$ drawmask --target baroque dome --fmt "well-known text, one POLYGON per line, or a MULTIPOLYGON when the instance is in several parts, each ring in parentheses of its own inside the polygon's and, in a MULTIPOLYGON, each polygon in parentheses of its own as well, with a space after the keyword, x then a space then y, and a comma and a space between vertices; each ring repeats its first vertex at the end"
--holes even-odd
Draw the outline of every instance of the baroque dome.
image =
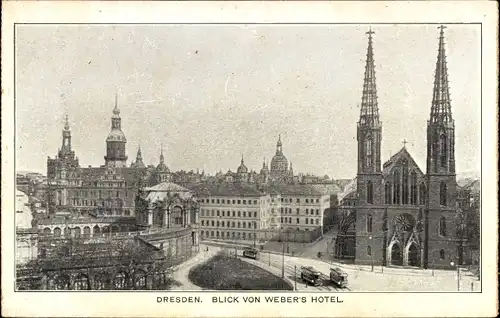
POLYGON ((248 173, 248 169, 244 164, 243 157, 241 160, 241 163, 237 170, 237 172, 238 174, 243 173, 248 173))
POLYGON ((162 162, 160 162, 156 168, 158 172, 169 172, 169 170, 167 166, 162 162))
POLYGON ((106 141, 116 141, 125 142, 127 141, 125 136, 123 132, 120 130, 116 129, 112 129, 107 138, 106 141))
POLYGON ((286 171, 288 168, 288 161, 286 157, 280 152, 281 153, 276 153, 275 157, 274 155, 271 161, 271 170, 274 171, 286 171))

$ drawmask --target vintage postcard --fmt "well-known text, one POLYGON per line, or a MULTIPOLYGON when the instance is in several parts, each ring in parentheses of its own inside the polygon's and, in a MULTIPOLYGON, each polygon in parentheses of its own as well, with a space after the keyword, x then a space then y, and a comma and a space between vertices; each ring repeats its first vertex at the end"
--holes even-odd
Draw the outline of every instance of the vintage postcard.
POLYGON ((9 316, 201 317, 418 316, 496 316, 497 242, 497 8, 494 2, 341 2, 337 3, 207 2, 181 3, 139 2, 3 2, 2 14, 2 315, 9 316))

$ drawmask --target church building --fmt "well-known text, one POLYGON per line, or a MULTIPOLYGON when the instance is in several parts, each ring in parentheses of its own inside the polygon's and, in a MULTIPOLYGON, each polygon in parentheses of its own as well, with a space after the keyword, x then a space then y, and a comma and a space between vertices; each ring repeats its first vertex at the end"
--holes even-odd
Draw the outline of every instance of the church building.
POLYGON ((357 125, 358 156, 357 161, 357 176, 348 191, 340 196, 339 219, 339 231, 334 243, 334 257, 338 259, 352 259, 355 263, 388 266, 410 266, 426 268, 444 268, 462 264, 464 241, 460 231, 463 227, 460 223, 461 218, 456 208, 457 188, 455 169, 455 127, 451 109, 445 50, 444 26, 441 26, 433 92, 429 119, 427 125, 427 161, 425 174, 418 166, 405 146, 382 165, 381 160, 382 122, 379 115, 372 39, 373 31, 368 32, 368 46, 360 115, 357 125))

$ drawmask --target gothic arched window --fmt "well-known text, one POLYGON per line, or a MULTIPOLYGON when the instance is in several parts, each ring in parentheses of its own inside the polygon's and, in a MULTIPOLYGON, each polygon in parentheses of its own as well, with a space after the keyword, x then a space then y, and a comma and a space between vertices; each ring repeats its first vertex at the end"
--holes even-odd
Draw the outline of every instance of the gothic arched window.
POLYGON ((409 175, 408 174, 408 164, 407 160, 403 160, 402 167, 403 165, 402 174, 403 174, 402 179, 402 204, 408 204, 408 188, 409 184, 408 179, 409 175))
POLYGON ((440 134, 440 159, 441 167, 446 167, 447 163, 447 142, 446 137, 443 133, 441 136, 440 134))
POLYGON ((426 201, 426 188, 424 183, 423 181, 420 185, 419 194, 419 204, 421 205, 425 205, 426 201))
POLYGON ((386 182, 385 185, 385 204, 391 204, 391 186, 390 182, 386 182))
POLYGON ((373 204, 373 185, 371 181, 368 181, 367 184, 367 203, 373 204))
POLYGON ((415 205, 417 204, 417 175, 415 171, 412 171, 411 173, 410 182, 411 186, 410 187, 410 204, 415 205))
POLYGON ((373 147, 372 137, 371 136, 367 136, 366 143, 366 165, 367 167, 371 167, 372 165, 373 147))
POLYGON ((371 215, 367 215, 366 222, 366 226, 367 232, 372 232, 372 230, 373 220, 371 215))
POLYGON ((393 176, 394 180, 393 181, 394 186, 393 191, 393 203, 396 204, 400 204, 401 200, 401 180, 399 170, 395 170, 393 176))
POLYGON ((443 237, 446 236, 446 220, 444 216, 440 218, 439 223, 439 230, 438 234, 443 237))
POLYGON ((445 252, 442 248, 440 251, 440 259, 443 260, 445 259, 445 252))
POLYGON ((446 206, 447 204, 447 187, 446 183, 442 182, 441 181, 440 188, 440 205, 442 206, 446 206))
POLYGON ((367 247, 367 255, 370 256, 371 256, 372 252, 371 250, 371 246, 369 244, 367 247))

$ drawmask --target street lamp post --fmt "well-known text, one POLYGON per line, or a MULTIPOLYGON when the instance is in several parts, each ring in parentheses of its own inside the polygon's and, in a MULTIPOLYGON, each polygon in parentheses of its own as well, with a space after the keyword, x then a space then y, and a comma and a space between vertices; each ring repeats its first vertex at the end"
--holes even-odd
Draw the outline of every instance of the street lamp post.
POLYGON ((369 237, 370 243, 370 248, 371 264, 371 270, 373 273, 374 269, 373 252, 372 240, 372 236, 369 237))
MULTIPOLYGON (((460 268, 458 263, 458 261, 456 265, 457 271, 457 290, 460 291, 460 268)), ((453 260, 452 262, 451 260, 450 265, 453 267, 455 264, 453 260)))
MULTIPOLYGON (((283 244, 282 253, 282 278, 284 278, 284 268, 285 252, 285 243, 283 238, 282 240, 283 244)), ((282 232, 281 231, 281 227, 280 230, 280 237, 282 232)))
POLYGON ((253 221, 253 242, 254 240, 253 245, 255 249, 256 246, 256 223, 257 222, 253 221))

